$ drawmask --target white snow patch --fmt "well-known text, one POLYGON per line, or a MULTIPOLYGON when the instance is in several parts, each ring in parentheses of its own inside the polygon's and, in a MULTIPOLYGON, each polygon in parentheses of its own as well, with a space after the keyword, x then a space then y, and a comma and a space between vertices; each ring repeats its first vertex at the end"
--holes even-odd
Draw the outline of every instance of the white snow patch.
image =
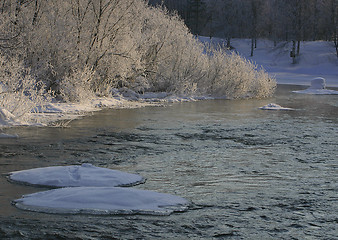
POLYGON ((49 103, 43 106, 37 106, 30 111, 33 113, 62 113, 64 110, 56 105, 57 104, 49 103))
POLYGON ((188 201, 185 199, 174 195, 159 193, 151 191, 128 188, 104 187, 76 187, 74 188, 67 188, 57 189, 25 195, 20 199, 14 201, 15 206, 21 209, 40 212, 50 213, 73 214, 79 213, 90 214, 99 214, 103 215, 114 214, 141 214, 168 215, 175 211, 183 211, 187 209, 188 205, 188 201))
POLYGON ((115 96, 113 97, 96 97, 84 103, 69 103, 59 102, 49 103, 44 106, 39 106, 33 109, 30 114, 30 118, 32 119, 32 123, 29 125, 38 125, 33 123, 35 122, 43 126, 53 125, 59 121, 69 121, 80 118, 86 115, 91 112, 99 111, 105 108, 119 109, 124 108, 138 108, 148 106, 152 104, 139 101, 134 101, 127 99, 122 96, 115 96))
POLYGON ((184 96, 177 96, 170 93, 160 92, 146 92, 142 94, 136 93, 136 92, 126 88, 119 89, 111 89, 109 97, 95 97, 85 102, 81 103, 54 102, 48 103, 43 106, 37 106, 32 109, 30 113, 27 113, 28 122, 21 122, 15 121, 15 117, 5 109, 0 108, 0 127, 8 127, 21 125, 40 126, 63 126, 73 120, 87 115, 92 112, 99 111, 105 108, 118 109, 126 109, 139 108, 149 106, 163 106, 163 104, 180 102, 193 101, 205 99, 211 99, 210 97, 192 96, 188 97, 184 96))
POLYGON ((21 122, 16 120, 15 116, 10 112, 7 109, 3 108, 0 107, 0 127, 2 124, 2 126, 19 125, 23 125, 26 123, 21 122))
POLYGON ((260 107, 260 109, 265 110, 293 110, 295 109, 283 107, 277 104, 273 103, 270 103, 262 107, 260 107))
POLYGON ((319 77, 317 78, 316 78, 312 80, 311 79, 311 84, 310 89, 325 89, 326 87, 326 80, 324 78, 320 77, 319 77))
POLYGON ((311 85, 308 89, 297 91, 292 91, 295 93, 307 94, 318 95, 338 95, 338 91, 326 89, 326 80, 323 78, 319 77, 317 78, 316 78, 311 81, 311 85))
POLYGON ((8 178, 13 181, 33 185, 55 187, 84 187, 82 186, 91 187, 105 187, 128 186, 136 185, 137 184, 142 183, 146 180, 142 176, 105 168, 96 167, 90 164, 81 164, 83 165, 58 166, 25 170, 21 171, 11 172, 8 178))

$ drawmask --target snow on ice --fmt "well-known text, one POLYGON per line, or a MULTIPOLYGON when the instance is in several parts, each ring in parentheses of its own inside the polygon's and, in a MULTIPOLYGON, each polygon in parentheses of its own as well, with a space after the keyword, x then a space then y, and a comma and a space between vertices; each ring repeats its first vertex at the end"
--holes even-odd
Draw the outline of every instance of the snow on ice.
POLYGON ((121 186, 130 186, 145 182, 144 178, 135 174, 131 174, 109 169, 97 167, 87 163, 80 166, 73 165, 39 168, 14 172, 10 173, 9 179, 14 182, 24 183, 39 186, 58 187, 62 188, 25 195, 21 198, 13 201, 14 205, 19 208, 25 210, 50 213, 77 214, 75 213, 94 214, 143 214, 168 215, 175 211, 185 211, 189 204, 187 200, 177 196, 149 191, 130 188, 121 188, 121 186))
POLYGON ((183 198, 177 196, 150 191, 130 188, 106 187, 77 187, 73 188, 65 188, 57 189, 25 195, 20 199, 14 201, 15 206, 21 209, 25 210, 49 213, 76 214, 78 213, 89 214, 98 214, 102 215, 115 214, 141 214, 168 215, 175 211, 183 211, 187 209, 188 205, 188 201, 183 198))
POLYGON ((130 186, 146 182, 142 176, 105 168, 97 167, 87 163, 81 165, 59 166, 40 168, 18 171, 10 173, 9 178, 11 181, 41 186, 56 187, 105 187, 130 186))
POLYGON ((260 107, 260 109, 265 110, 293 110, 295 109, 283 107, 277 104, 273 103, 270 103, 262 107, 260 107))

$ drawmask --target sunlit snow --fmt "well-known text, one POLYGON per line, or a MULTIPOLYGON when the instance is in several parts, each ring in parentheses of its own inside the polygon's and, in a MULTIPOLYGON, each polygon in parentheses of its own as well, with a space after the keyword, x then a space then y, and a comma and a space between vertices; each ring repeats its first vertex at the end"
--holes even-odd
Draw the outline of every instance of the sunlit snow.
POLYGON ((76 213, 93 214, 99 214, 103 215, 112 214, 144 214, 167 215, 175 211, 183 211, 187 209, 188 205, 188 201, 183 198, 177 196, 149 191, 130 188, 104 187, 77 187, 73 188, 65 188, 57 189, 25 195, 20 199, 14 201, 15 206, 21 209, 40 212, 51 213, 76 214, 76 213))
POLYGON ((38 168, 13 172, 9 174, 9 179, 13 181, 33 185, 55 187, 81 187, 85 186, 90 187, 105 187, 128 186, 136 185, 137 184, 142 183, 146 180, 142 176, 105 168, 96 167, 90 164, 81 164, 83 165, 58 166, 42 168, 38 168))

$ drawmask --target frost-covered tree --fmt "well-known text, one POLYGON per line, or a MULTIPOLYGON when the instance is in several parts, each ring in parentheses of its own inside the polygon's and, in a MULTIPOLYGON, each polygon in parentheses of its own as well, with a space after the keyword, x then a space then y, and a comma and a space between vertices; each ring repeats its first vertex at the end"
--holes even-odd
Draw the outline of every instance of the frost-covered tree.
POLYGON ((24 121, 29 120, 29 113, 35 110, 37 106, 42 107, 45 103, 50 101, 51 95, 46 92, 44 86, 43 82, 37 82, 31 74, 30 69, 24 66, 23 62, 14 57, 11 57, 3 55, 0 55, 0 109, 5 109, 11 113, 15 118, 15 120, 24 121))
MULTIPOLYGON (((275 82, 266 75, 255 75, 255 69, 248 63, 244 64, 245 60, 222 51, 213 49, 205 53, 205 47, 191 33, 179 16, 161 7, 149 7, 144 0, 46 0, 26 1, 17 7, 17 0, 6 0, 8 7, 3 8, 3 22, 14 22, 11 26, 3 32, 4 36, 13 36, 13 40, 7 37, 8 44, 19 43, 8 54, 14 56, 19 56, 23 61, 25 68, 30 69, 30 75, 38 82, 44 82, 47 89, 53 89, 59 96, 68 101, 84 101, 88 96, 101 95, 109 95, 111 88, 119 87, 127 87, 141 92, 146 91, 165 91, 180 94, 214 94, 226 96, 230 98, 247 97, 263 97, 273 94, 275 82), (270 91, 258 91, 258 86, 264 86, 270 91), (215 88, 210 85, 217 84, 223 87, 215 88), (217 75, 220 71, 225 75, 217 75)), ((6 52, 5 46, 0 51, 6 52)))

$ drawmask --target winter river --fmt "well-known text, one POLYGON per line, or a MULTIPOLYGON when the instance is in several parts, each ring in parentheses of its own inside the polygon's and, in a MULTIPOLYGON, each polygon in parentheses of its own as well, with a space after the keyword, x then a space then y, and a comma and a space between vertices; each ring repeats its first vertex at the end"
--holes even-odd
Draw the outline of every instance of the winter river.
POLYGON ((215 100, 172 104, 165 107, 148 107, 136 109, 104 110, 83 119, 71 122, 69 128, 13 128, 5 131, 10 134, 17 133, 20 137, 16 139, 0 139, 0 239, 338 239, 338 95, 310 95, 291 93, 305 87, 281 85, 274 98, 259 100, 215 100), (147 178, 146 182, 135 187, 181 196, 192 202, 188 211, 167 216, 139 215, 112 215, 108 216, 47 214, 20 210, 11 205, 11 201, 25 194, 41 191, 47 189, 8 183, 5 174, 12 171, 49 166, 79 164, 86 162, 98 166, 139 174, 147 178), (293 111, 274 111, 260 110, 259 107, 273 102, 282 106, 297 109, 293 111))

